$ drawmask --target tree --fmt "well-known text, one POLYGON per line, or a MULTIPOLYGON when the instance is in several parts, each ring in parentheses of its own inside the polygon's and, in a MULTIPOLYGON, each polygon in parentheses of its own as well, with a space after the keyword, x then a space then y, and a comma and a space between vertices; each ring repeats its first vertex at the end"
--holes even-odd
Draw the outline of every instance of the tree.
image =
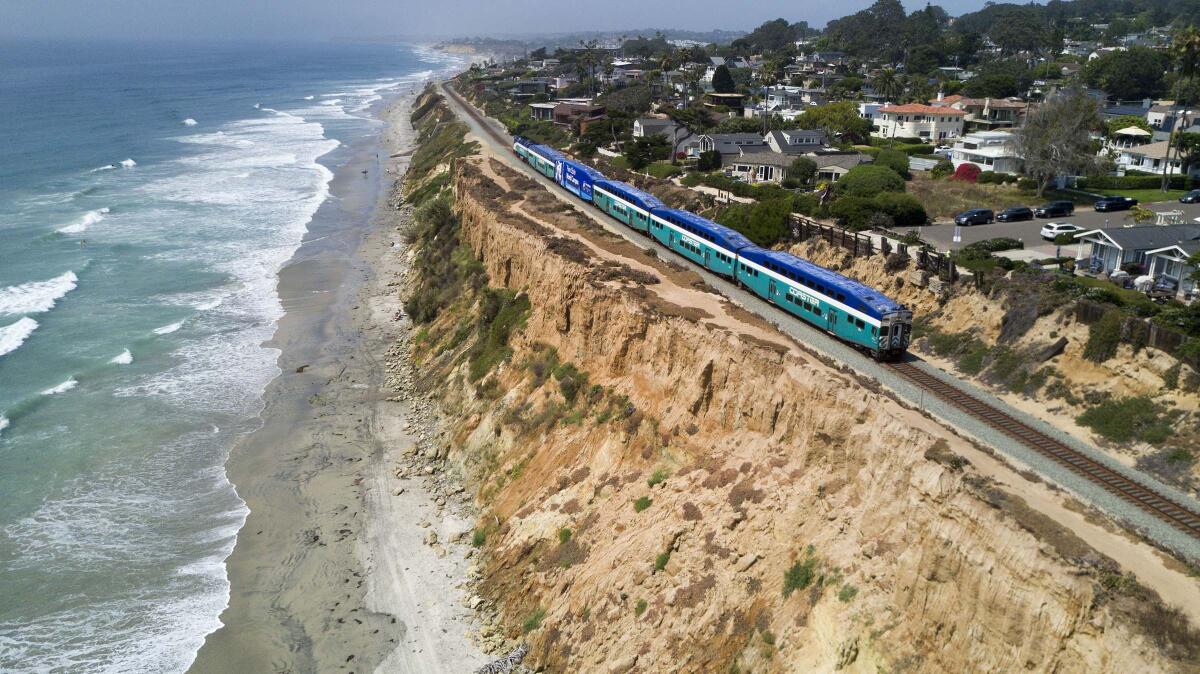
POLYGON ((1088 85, 1102 90, 1110 96, 1120 100, 1130 100, 1161 96, 1165 91, 1164 80, 1169 60, 1166 54, 1144 47, 1132 47, 1125 51, 1106 52, 1086 65, 1083 72, 1084 78, 1088 85))
POLYGON ((725 64, 717 66, 714 72, 712 81, 713 89, 718 93, 731 93, 735 92, 736 88, 732 75, 729 69, 725 64))
POLYGON ((822 129, 828 136, 838 138, 845 142, 855 143, 867 141, 871 130, 871 122, 858 115, 858 108, 853 102, 842 101, 836 103, 810 108, 796 118, 797 126, 807 129, 822 129))
POLYGON ((721 167, 722 160, 720 152, 716 150, 709 150, 711 151, 700 152, 696 167, 700 171, 711 171, 721 167))
POLYGON ((1106 131, 1106 136, 1111 139, 1115 137, 1117 131, 1130 127, 1135 127, 1153 133, 1153 129, 1144 117, 1129 115, 1124 115, 1109 120, 1105 123, 1106 131))
POLYGON ((805 156, 795 158, 787 172, 787 177, 797 181, 801 184, 808 184, 816 176, 817 170, 817 164, 812 158, 805 156))
POLYGON ((903 192, 905 188, 905 181, 899 174, 887 167, 870 164, 865 164, 850 169, 837 183, 838 191, 846 196, 870 198, 882 192, 903 192))
POLYGON ((874 164, 890 168, 902 177, 906 179, 910 177, 909 166, 909 157, 905 152, 892 148, 886 148, 881 150, 874 160, 874 164))
POLYGON ((625 156, 631 168, 635 170, 640 171, 654 161, 666 159, 670 157, 671 148, 670 143, 666 137, 660 134, 635 138, 632 142, 626 144, 625 156))
POLYGON ((964 182, 976 183, 983 170, 978 165, 971 163, 962 163, 955 171, 951 179, 964 182))
POLYGON ((1081 90, 1073 89, 1048 99, 1037 109, 1028 114, 1024 125, 1015 131, 1015 148, 1024 161, 1025 174, 1037 180, 1037 196, 1041 196, 1052 178, 1061 175, 1085 173, 1090 164, 1095 161, 1095 154, 1090 135, 1093 130, 1101 127, 1097 104, 1081 90))
POLYGON ((923 205, 919 199, 911 194, 895 192, 885 192, 875 196, 874 205, 879 211, 889 215, 894 225, 900 227, 911 227, 925 225, 928 221, 928 215, 923 205))
POLYGON ((894 69, 890 68, 884 68, 872 81, 872 85, 877 94, 881 96, 886 100, 896 100, 903 92, 903 87, 899 77, 894 69))

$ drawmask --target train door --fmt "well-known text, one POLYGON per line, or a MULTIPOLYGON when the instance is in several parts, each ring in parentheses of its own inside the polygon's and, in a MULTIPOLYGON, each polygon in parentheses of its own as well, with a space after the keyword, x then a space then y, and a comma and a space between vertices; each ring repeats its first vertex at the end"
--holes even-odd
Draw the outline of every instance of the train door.
POLYGON ((836 334, 837 330, 838 314, 833 310, 831 309, 827 311, 828 321, 828 326, 827 328, 829 332, 836 334))
POLYGON ((706 246, 703 250, 703 264, 706 269, 711 268, 710 262, 710 258, 711 252, 706 246))
POLYGON ((777 292, 777 287, 775 279, 770 279, 768 286, 768 300, 775 302, 775 295, 777 292))

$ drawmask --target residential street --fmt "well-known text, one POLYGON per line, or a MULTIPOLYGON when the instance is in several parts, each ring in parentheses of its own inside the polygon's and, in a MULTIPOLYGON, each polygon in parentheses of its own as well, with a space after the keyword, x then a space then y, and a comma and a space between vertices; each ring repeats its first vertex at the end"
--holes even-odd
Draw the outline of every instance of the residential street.
MULTIPOLYGON (((1089 229, 1108 227, 1117 227, 1131 224, 1127 211, 1099 213, 1087 208, 1078 208, 1073 216, 1062 218, 1039 219, 1013 223, 998 222, 988 225, 979 225, 961 228, 962 242, 957 244, 953 243, 954 224, 937 224, 919 228, 922 238, 940 250, 956 249, 968 244, 987 239, 1001 237, 1017 238, 1025 242, 1027 250, 1044 253, 1046 257, 1055 255, 1055 245, 1040 238, 1039 231, 1046 222, 1067 222, 1089 229)), ((1154 212, 1183 211, 1185 222, 1192 222, 1200 216, 1200 204, 1183 204, 1172 201, 1145 205, 1154 212)), ((1068 255, 1072 252, 1064 248, 1063 253, 1068 255)))

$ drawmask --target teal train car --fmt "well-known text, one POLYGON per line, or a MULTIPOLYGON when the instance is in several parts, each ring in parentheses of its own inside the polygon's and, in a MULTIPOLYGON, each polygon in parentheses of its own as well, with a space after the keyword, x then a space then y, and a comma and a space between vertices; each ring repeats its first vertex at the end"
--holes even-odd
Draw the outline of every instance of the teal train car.
POLYGON ((717 274, 731 278, 735 276, 735 263, 739 251, 753 246, 752 242, 736 231, 684 210, 665 208, 658 208, 651 211, 650 236, 661 244, 717 274))
POLYGON ((604 212, 635 230, 648 234, 651 220, 651 213, 654 209, 666 207, 661 201, 652 195, 620 181, 606 179, 596 181, 593 187, 593 203, 604 212))
POLYGON ((912 312, 866 285, 787 253, 751 247, 738 252, 736 281, 761 297, 805 321, 869 352, 877 359, 888 359, 901 356, 907 348, 911 339, 912 312))
POLYGON ((528 139, 521 137, 515 137, 513 147, 514 153, 540 173, 552 179, 556 179, 557 167, 559 161, 565 160, 565 156, 556 150, 547 146, 534 143, 528 139))

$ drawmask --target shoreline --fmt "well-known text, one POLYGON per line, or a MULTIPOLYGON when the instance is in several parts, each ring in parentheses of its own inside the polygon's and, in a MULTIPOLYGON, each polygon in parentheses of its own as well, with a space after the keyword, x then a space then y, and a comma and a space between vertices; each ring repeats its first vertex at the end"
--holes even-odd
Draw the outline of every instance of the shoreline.
POLYGON ((390 393, 397 381, 383 365, 385 356, 397 356, 410 326, 402 319, 400 289, 408 266, 402 234, 411 214, 392 205, 416 141, 408 116, 416 93, 405 93, 380 105, 381 131, 350 147, 352 158, 336 171, 330 185, 331 195, 314 216, 302 245, 279 274, 277 289, 285 312, 269 345, 279 349, 279 374, 266 389, 260 428, 237 442, 226 464, 227 475, 250 510, 226 565, 230 586, 230 601, 220 617, 222 627, 209 634, 188 671, 371 671, 385 663, 387 671, 462 671, 484 661, 466 636, 469 613, 463 606, 464 562, 436 544, 426 546, 427 526, 445 540, 462 537, 471 524, 463 494, 433 495, 429 481, 397 480, 394 465, 436 434, 436 417, 423 399, 390 393))

